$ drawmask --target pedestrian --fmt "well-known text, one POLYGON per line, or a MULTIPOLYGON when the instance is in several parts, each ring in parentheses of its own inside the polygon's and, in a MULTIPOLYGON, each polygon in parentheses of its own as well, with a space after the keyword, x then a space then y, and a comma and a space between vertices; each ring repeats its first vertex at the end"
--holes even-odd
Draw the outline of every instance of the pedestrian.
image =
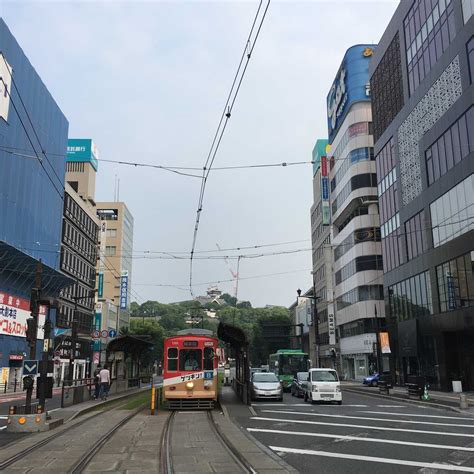
POLYGON ((99 375, 101 368, 100 364, 95 370, 94 373, 94 400, 96 400, 99 398, 100 386, 100 377, 99 375))
POLYGON ((107 400, 107 396, 110 384, 110 372, 107 365, 105 365, 103 369, 101 369, 99 373, 100 387, 100 396, 102 400, 107 400))

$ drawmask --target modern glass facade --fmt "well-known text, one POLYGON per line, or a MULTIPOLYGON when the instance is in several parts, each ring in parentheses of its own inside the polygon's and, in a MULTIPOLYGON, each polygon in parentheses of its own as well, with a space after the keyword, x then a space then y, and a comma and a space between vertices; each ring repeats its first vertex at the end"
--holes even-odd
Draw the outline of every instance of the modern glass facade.
MULTIPOLYGON (((0 87, 0 251, 0 293, 7 299, 2 303, 12 302, 10 308, 25 325, 29 314, 29 300, 34 281, 37 262, 40 258, 43 264, 42 297, 57 296, 60 289, 71 282, 59 272, 65 167, 64 157, 67 144, 68 123, 65 117, 3 20, 0 19, 0 75, 2 79, 0 87)), ((4 311, 0 318, 0 367, 10 368, 10 381, 16 372, 17 378, 21 377, 21 359, 28 351, 24 330, 17 333, 6 330, 8 318, 4 311)))
POLYGON ((451 380, 462 380, 464 390, 474 390, 474 345, 474 312, 472 308, 472 253, 474 249, 474 209, 473 192, 474 160, 472 142, 474 124, 471 69, 474 26, 472 19, 472 0, 411 0, 400 3, 380 42, 370 66, 371 84, 374 108, 375 151, 381 208, 385 300, 392 353, 391 370, 402 384, 411 375, 424 375, 433 388, 451 389, 451 380), (390 61, 399 56, 401 67, 396 69, 397 77, 388 79, 395 87, 388 87, 384 79, 394 68, 390 61))

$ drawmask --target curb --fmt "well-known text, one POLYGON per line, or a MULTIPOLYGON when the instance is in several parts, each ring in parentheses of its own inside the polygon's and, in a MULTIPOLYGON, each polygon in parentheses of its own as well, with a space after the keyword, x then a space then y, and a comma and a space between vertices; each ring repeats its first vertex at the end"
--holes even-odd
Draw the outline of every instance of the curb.
POLYGON ((364 392, 355 388, 344 388, 343 386, 343 391, 355 393, 365 396, 376 398, 381 398, 393 401, 395 400, 403 403, 426 407, 430 407, 436 409, 443 409, 452 411, 456 413, 467 415, 471 415, 471 413, 467 411, 448 405, 441 404, 437 403, 432 403, 415 400, 411 399, 407 399, 396 396, 384 395, 377 393, 370 393, 364 392))
MULTIPOLYGON (((224 414, 226 418, 238 428, 241 433, 248 439, 257 446, 267 455, 271 458, 283 468, 286 472, 291 473, 296 473, 300 472, 288 464, 279 456, 249 433, 247 431, 243 426, 241 426, 234 420, 229 416, 227 408, 224 409, 225 405, 221 405, 224 414)), ((229 441, 229 444, 233 445, 233 443, 229 441)))
POLYGON ((99 408, 105 407, 117 401, 136 395, 145 391, 149 389, 148 387, 141 389, 137 390, 132 393, 124 393, 117 397, 98 404, 92 405, 81 410, 75 413, 69 418, 65 421, 65 425, 66 424, 72 421, 76 418, 99 408))

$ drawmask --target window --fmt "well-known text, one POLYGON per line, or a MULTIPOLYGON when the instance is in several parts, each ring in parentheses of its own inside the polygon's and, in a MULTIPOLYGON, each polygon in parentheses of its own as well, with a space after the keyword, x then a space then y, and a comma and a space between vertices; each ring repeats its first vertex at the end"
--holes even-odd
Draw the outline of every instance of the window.
POLYGON ((115 256, 116 254, 116 246, 106 246, 105 252, 105 256, 115 256))
POLYGON ((436 268, 437 278, 437 283, 441 312, 453 311, 459 308, 474 306, 474 251, 440 265, 436 268))
POLYGON ((426 150, 425 154, 426 168, 427 166, 428 185, 432 184, 458 163, 469 155, 474 149, 474 126, 471 121, 474 121, 474 107, 470 107, 466 112, 459 117, 444 134, 426 150))
POLYGON ((474 13, 474 0, 462 0, 462 7, 464 23, 467 23, 470 18, 474 13))
POLYGON ((474 37, 471 37, 471 38, 467 44, 468 64, 469 62, 470 77, 471 83, 473 82, 474 78, 474 37))
POLYGON ((383 270, 382 255, 369 255, 365 256, 357 257, 346 265, 336 272, 335 277, 336 286, 337 285, 346 280, 358 272, 372 270, 383 270))
POLYGON ((202 370, 202 349, 181 349, 179 355, 179 363, 180 371, 195 371, 202 370))
POLYGON ((441 0, 437 2, 432 0, 416 0, 406 17, 404 21, 404 28, 406 44, 407 63, 409 82, 409 91, 411 95, 442 55, 456 35, 456 31, 453 12, 455 3, 451 0, 441 0))
POLYGON ((109 237, 116 237, 117 235, 117 229, 107 229, 106 232, 106 236, 109 237))
POLYGON ((350 195, 354 191, 361 188, 370 187, 376 187, 376 173, 363 173, 365 174, 354 175, 351 179, 341 190, 337 196, 333 201, 332 206, 332 211, 334 215, 337 211, 350 195))
POLYGON ((168 351, 168 370, 171 371, 177 371, 178 365, 178 349, 176 348, 169 348, 168 351))
POLYGON ((331 180, 331 192, 333 192, 337 185, 342 179, 346 173, 351 167, 354 164, 361 161, 374 160, 374 152, 372 147, 367 148, 360 148, 352 150, 347 156, 331 180))
POLYGON ((426 228, 424 215, 424 211, 421 211, 405 223, 405 238, 408 260, 410 260, 425 252, 428 248, 426 234, 426 228))
POLYGON ((433 242, 435 248, 469 231, 474 229, 474 194, 472 191, 474 188, 474 175, 471 175, 435 201, 430 206, 433 242))
POLYGON ((214 368, 214 359, 215 357, 213 348, 205 348, 204 351, 204 370, 213 370, 214 368))
POLYGON ((334 258, 336 262, 340 258, 351 249, 355 245, 359 243, 368 242, 376 242, 381 240, 380 233, 380 228, 376 227, 369 228, 362 228, 355 231, 343 240, 335 249, 334 254, 334 258))
POLYGON ((424 272, 402 281, 388 288, 390 317, 398 322, 426 315, 433 314, 430 280, 429 273, 424 272))
POLYGON ((336 299, 337 309, 339 311, 344 309, 354 304, 362 301, 375 300, 383 300, 384 298, 382 285, 364 285, 355 288, 343 294, 336 299))

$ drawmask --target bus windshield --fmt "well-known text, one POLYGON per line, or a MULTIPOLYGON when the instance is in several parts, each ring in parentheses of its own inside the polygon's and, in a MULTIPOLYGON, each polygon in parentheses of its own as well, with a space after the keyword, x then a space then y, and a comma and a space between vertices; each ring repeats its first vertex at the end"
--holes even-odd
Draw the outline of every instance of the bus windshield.
POLYGON ((290 375, 295 376, 299 372, 303 372, 308 370, 308 364, 307 366, 308 356, 305 354, 281 354, 279 360, 279 375, 290 375))

